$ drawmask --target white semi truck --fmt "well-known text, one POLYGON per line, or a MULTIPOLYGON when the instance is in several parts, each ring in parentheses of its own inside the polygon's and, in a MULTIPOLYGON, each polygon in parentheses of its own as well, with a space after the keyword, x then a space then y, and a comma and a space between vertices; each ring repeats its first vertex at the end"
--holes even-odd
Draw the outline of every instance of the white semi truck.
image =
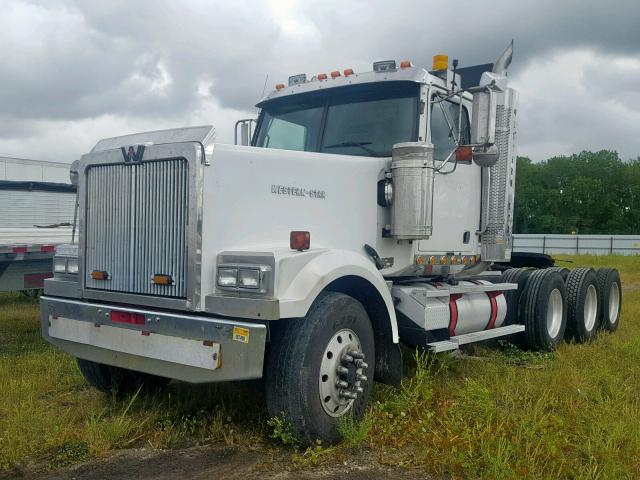
POLYGON ((159 387, 174 379, 195 383, 263 378, 269 415, 286 415, 301 442, 336 441, 340 416, 364 414, 374 380, 397 385, 402 375, 401 343, 438 352, 457 349, 463 344, 501 337, 515 338, 527 348, 552 349, 566 338, 588 342, 599 328, 616 330, 621 306, 620 277, 614 269, 510 268, 515 166, 517 95, 507 84, 506 72, 512 57, 512 44, 495 63, 451 70, 445 57, 436 55, 431 72, 405 61, 376 62, 371 72, 357 73, 350 69, 315 76, 295 75, 260 101, 258 121, 239 121, 240 145, 216 144, 211 126, 142 133, 100 140, 79 162, 79 240, 76 248, 61 249, 56 261, 71 268, 46 281, 42 305, 42 333, 47 340, 75 357, 87 381, 103 391, 159 387))

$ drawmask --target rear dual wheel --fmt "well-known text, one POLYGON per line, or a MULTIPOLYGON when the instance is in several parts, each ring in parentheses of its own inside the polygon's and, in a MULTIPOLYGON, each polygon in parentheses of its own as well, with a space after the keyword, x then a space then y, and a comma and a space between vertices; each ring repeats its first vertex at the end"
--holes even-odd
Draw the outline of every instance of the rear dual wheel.
POLYGON ((600 308, 598 279, 595 271, 590 268, 576 268, 568 273, 566 279, 568 315, 566 335, 566 339, 581 342, 587 342, 592 340, 596 335, 600 318, 600 308))
POLYGON ((620 318, 622 299, 622 291, 619 272, 615 269, 607 268, 602 268, 597 271, 597 279, 599 290, 600 316, 599 315, 600 328, 613 332, 618 328, 620 318))
POLYGON ((554 350, 563 339, 567 321, 566 299, 567 295, 565 285, 561 273, 543 268, 542 270, 535 270, 529 275, 520 299, 519 312, 520 321, 525 324, 524 343, 528 348, 540 350, 554 350))

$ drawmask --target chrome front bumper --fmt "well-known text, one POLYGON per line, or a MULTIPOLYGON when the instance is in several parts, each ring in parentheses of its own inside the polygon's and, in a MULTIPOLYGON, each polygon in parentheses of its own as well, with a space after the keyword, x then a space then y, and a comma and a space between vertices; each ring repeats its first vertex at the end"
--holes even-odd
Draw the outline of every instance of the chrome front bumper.
POLYGON ((130 308, 106 304, 87 303, 79 300, 42 296, 41 301, 41 322, 43 338, 71 355, 91 361, 195 383, 262 378, 267 329, 263 324, 135 308, 130 308), (113 311, 132 313, 144 318, 144 324, 115 323, 110 319, 113 311))

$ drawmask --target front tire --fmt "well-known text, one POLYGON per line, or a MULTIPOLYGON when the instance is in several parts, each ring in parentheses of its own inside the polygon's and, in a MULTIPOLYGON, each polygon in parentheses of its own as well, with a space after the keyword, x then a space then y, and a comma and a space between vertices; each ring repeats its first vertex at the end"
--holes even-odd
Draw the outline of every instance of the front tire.
POLYGON ((311 445, 317 440, 329 443, 339 440, 338 423, 340 417, 350 414, 358 421, 364 414, 372 388, 375 353, 373 332, 369 318, 362 304, 350 296, 335 292, 325 292, 317 298, 305 318, 288 320, 283 330, 274 335, 268 356, 265 385, 267 406, 270 416, 286 416, 298 440, 305 445, 311 445))
POLYGON ((158 391, 169 383, 170 379, 158 376, 94 362, 77 358, 77 363, 81 373, 88 383, 97 389, 105 393, 116 393, 125 394, 132 393, 141 388, 147 391, 158 391))

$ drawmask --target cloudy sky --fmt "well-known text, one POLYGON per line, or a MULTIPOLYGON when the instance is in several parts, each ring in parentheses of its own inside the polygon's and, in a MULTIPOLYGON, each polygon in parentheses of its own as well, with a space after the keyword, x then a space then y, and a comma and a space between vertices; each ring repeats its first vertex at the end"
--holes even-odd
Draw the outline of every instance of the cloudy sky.
POLYGON ((255 115, 254 103, 261 97, 267 74, 267 90, 296 72, 312 74, 351 67, 358 71, 370 70, 372 61, 393 58, 429 67, 434 53, 447 53, 463 66, 493 61, 513 37, 516 49, 510 75, 520 92, 519 153, 538 160, 557 154, 569 154, 586 149, 616 149, 624 159, 640 157, 640 3, 636 0, 611 0, 459 1, 296 0, 228 1, 199 0, 26 1, 0 0, 0 155, 70 162, 91 148, 98 139, 138 131, 189 125, 214 124, 219 142, 232 142, 234 120, 255 115))

